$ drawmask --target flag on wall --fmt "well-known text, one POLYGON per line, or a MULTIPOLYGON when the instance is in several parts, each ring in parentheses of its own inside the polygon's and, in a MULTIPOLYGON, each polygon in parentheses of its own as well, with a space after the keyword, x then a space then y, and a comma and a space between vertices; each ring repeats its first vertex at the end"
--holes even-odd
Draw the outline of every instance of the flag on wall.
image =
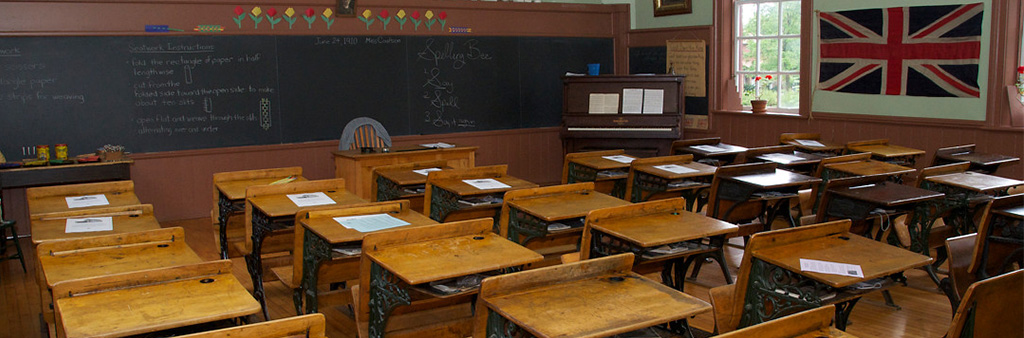
POLYGON ((830 91, 850 93, 938 97, 980 97, 978 80, 983 11, 983 3, 972 4, 883 8, 819 13, 820 57, 818 89, 830 91))

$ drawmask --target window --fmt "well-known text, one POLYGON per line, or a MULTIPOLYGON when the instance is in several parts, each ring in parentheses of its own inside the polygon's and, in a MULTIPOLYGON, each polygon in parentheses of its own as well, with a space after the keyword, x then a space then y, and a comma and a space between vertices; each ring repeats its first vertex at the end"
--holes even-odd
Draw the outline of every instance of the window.
POLYGON ((736 27, 735 52, 735 72, 742 97, 741 102, 743 106, 750 107, 750 101, 759 98, 767 101, 768 107, 776 111, 789 111, 794 112, 799 108, 801 4, 799 0, 735 0, 736 27), (755 77, 771 75, 773 80, 762 80, 760 86, 756 85, 755 77))

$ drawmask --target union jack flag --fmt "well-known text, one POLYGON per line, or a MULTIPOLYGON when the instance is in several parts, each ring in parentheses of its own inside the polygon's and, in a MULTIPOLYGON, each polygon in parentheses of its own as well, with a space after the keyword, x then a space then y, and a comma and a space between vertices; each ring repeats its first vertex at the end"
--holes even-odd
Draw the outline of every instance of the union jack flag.
POLYGON ((820 32, 820 59, 818 88, 822 90, 851 93, 939 97, 980 97, 978 80, 983 11, 983 3, 959 5, 901 7, 829 12, 821 12, 819 16, 820 32))

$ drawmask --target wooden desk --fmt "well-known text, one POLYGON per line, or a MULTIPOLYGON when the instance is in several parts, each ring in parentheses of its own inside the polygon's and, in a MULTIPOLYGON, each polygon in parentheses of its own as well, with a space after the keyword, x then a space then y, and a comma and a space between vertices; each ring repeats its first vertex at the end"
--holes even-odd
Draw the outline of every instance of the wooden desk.
POLYGON ((614 256, 571 263, 488 278, 482 284, 475 317, 474 338, 507 337, 605 337, 666 323, 683 322, 688 318, 711 310, 711 306, 706 302, 648 279, 630 270, 633 264, 633 254, 623 254, 614 256))
POLYGON ((71 211, 141 204, 134 192, 134 185, 132 181, 116 181, 114 182, 91 183, 81 184, 30 188, 25 191, 31 219, 36 219, 42 214, 71 211), (107 205, 73 208, 69 208, 66 198, 87 195, 98 195, 103 194, 108 201, 107 205))
POLYGON ((849 221, 837 221, 817 225, 755 234, 748 245, 750 257, 744 259, 743 264, 750 264, 748 280, 736 285, 745 290, 743 312, 739 327, 751 326, 800 311, 828 304, 836 304, 835 326, 844 331, 851 310, 863 294, 870 291, 843 289, 859 282, 885 278, 895 281, 905 281, 904 271, 930 264, 932 258, 849 233, 849 221), (800 258, 857 265, 861 267, 864 277, 844 276, 802 271, 800 265, 800 258), (774 237, 786 236, 792 232, 804 233, 786 240, 774 240, 775 244, 759 243, 759 239, 770 240, 774 237))
POLYGON ((231 262, 226 260, 74 280, 57 283, 54 287, 57 314, 68 338, 85 337, 121 337, 146 333, 250 315, 259 312, 259 305, 231 273, 231 262))
MULTIPOLYGON (((581 260, 630 252, 638 255, 635 262, 638 267, 642 264, 648 266, 663 263, 662 278, 664 283, 682 291, 686 272, 691 264, 699 258, 708 257, 718 261, 727 283, 731 284, 732 280, 724 257, 723 248, 727 235, 739 230, 736 225, 685 210, 685 202, 681 199, 667 199, 617 207, 594 210, 588 215, 581 243, 580 254, 581 260), (684 248, 672 253, 661 253, 656 251, 669 244, 684 248), (675 269, 674 279, 672 272, 673 265, 675 269)), ((699 270, 699 263, 695 268, 695 275, 699 270)))
POLYGON ((774 152, 754 157, 759 160, 776 163, 778 167, 800 173, 807 174, 814 172, 814 167, 821 161, 822 156, 814 154, 796 151, 790 152, 774 152))
POLYGON ((881 161, 899 165, 914 166, 918 157, 926 153, 924 150, 889 144, 887 139, 881 139, 877 140, 857 141, 847 143, 847 149, 854 152, 860 152, 871 153, 873 158, 881 161))
POLYGON ((288 167, 286 168, 277 168, 217 173, 213 174, 214 205, 211 215, 217 225, 217 241, 222 259, 228 259, 228 221, 230 216, 234 214, 241 214, 245 209, 246 188, 255 185, 267 185, 293 176, 296 181, 305 181, 301 167, 288 167))
MULTIPOLYGON (((687 200, 688 210, 693 210, 694 203, 698 201, 699 197, 706 194, 717 167, 693 161, 692 154, 639 159, 630 164, 630 177, 627 181, 627 200, 635 203, 649 200, 655 195, 660 193, 677 192, 687 200), (676 173, 654 167, 664 165, 677 165, 692 171, 681 173, 676 173)), ((698 205, 699 210, 703 205, 698 205)))
POLYGON ((980 152, 976 152, 974 144, 964 145, 951 147, 941 148, 936 151, 935 158, 933 165, 938 165, 966 161, 971 163, 969 170, 989 174, 994 173, 1000 165, 1015 162, 1020 160, 1019 158, 1005 155, 980 152))
POLYGON ((741 338, 748 337, 771 338, 855 338, 857 337, 839 330, 831 326, 835 309, 834 305, 827 305, 780 318, 720 335, 716 338, 741 338))
POLYGON ((716 198, 736 202, 732 207, 721 213, 717 210, 711 211, 712 215, 723 215, 718 218, 727 219, 732 210, 743 202, 756 198, 767 201, 776 200, 775 205, 766 210, 765 224, 769 226, 777 216, 782 216, 793 228, 799 225, 790 213, 790 200, 797 195, 798 190, 802 187, 820 183, 822 179, 775 168, 773 163, 771 166, 761 167, 751 167, 751 170, 727 175, 719 175, 721 181, 716 198))
POLYGON ((305 218, 300 214, 298 218, 303 230, 303 246, 301 254, 296 257, 295 277, 300 277, 300 291, 305 297, 305 312, 301 308, 302 302, 300 297, 295 297, 297 313, 318 313, 319 293, 317 289, 319 273, 324 262, 329 260, 336 265, 343 265, 342 281, 358 279, 358 268, 360 255, 344 256, 333 259, 332 248, 361 248, 363 238, 367 233, 348 228, 335 221, 335 217, 379 214, 383 213, 409 223, 406 227, 437 224, 435 221, 411 209, 409 200, 372 203, 305 211, 305 218))
POLYGON ((45 241, 101 236, 115 234, 123 234, 160 229, 160 225, 153 215, 153 207, 149 204, 79 210, 59 213, 43 214, 31 224, 33 245, 37 245, 45 241), (112 217, 113 225, 113 230, 109 231, 70 233, 66 232, 67 219, 73 218, 96 217, 104 217, 107 216, 112 217))
MULTIPOLYGON (((129 161, 85 163, 78 164, 0 169, 0 191, 9 189, 72 184, 107 181, 131 180, 130 167, 133 162, 129 161)), ((4 203, 0 203, 0 213, 5 214, 9 220, 16 213, 12 210, 8 209, 4 203)), ((21 220, 22 230, 31 222, 27 220, 21 220)))
MULTIPOLYGON (((466 221, 371 233, 364 237, 362 250, 361 271, 370 271, 368 275, 360 275, 360 286, 367 289, 365 296, 374 301, 369 301, 369 330, 371 338, 381 338, 390 313, 397 306, 410 304, 411 287, 423 293, 433 294, 428 283, 482 273, 494 274, 515 269, 543 259, 541 255, 505 239, 492 231, 492 221, 486 218, 466 221)), ((479 288, 469 290, 440 297, 475 294, 479 288)))
POLYGON ((784 141, 783 144, 792 145, 798 149, 813 154, 824 157, 840 155, 844 152, 846 147, 845 144, 828 141, 824 141, 816 139, 794 139, 792 140, 784 141), (822 144, 819 146, 811 143, 806 141, 813 141, 822 144))
POLYGON ((722 143, 707 143, 705 144, 691 145, 678 148, 673 148, 675 154, 694 154, 694 159, 699 162, 706 163, 717 166, 727 165, 735 161, 736 156, 746 151, 745 147, 722 143), (717 148, 718 149, 700 149, 706 146, 717 148))
POLYGON ((897 183, 901 182, 904 175, 915 172, 915 169, 895 164, 873 160, 867 160, 865 161, 855 161, 825 164, 821 175, 823 180, 829 180, 835 178, 858 176, 867 176, 883 174, 889 175, 891 180, 897 183))
POLYGON ((494 196, 500 199, 505 192, 513 190, 538 187, 536 184, 505 174, 508 166, 492 166, 490 167, 478 167, 469 169, 432 172, 428 174, 424 212, 431 218, 439 222, 444 222, 452 212, 467 212, 474 211, 480 214, 484 214, 491 210, 494 210, 494 231, 499 233, 498 224, 501 202, 474 206, 459 202, 469 197, 494 196), (478 189, 464 182, 469 179, 485 179, 486 177, 510 186, 508 188, 488 189, 484 190, 478 189))
POLYGON ((1015 180, 991 175, 973 172, 963 172, 950 174, 929 176, 920 184, 922 188, 944 193, 946 197, 939 208, 927 217, 935 218, 948 211, 954 216, 946 219, 948 224, 955 227, 958 234, 977 232, 977 227, 972 216, 976 206, 982 202, 987 201, 994 196, 1001 196, 1006 194, 1006 190, 1012 187, 1024 185, 1024 181, 1015 180))
POLYGON ((624 150, 609 150, 566 154, 564 171, 565 169, 563 184, 568 184, 582 182, 595 182, 595 190, 620 198, 625 198, 626 186, 626 180, 630 164, 604 158, 608 156, 625 156, 636 159, 635 157, 626 155, 624 150))
POLYGON ((478 147, 464 146, 459 146, 452 148, 435 149, 418 146, 409 146, 407 147, 392 147, 388 153, 379 152, 371 153, 363 153, 359 150, 353 150, 333 151, 335 170, 335 177, 346 179, 346 189, 364 199, 369 200, 373 198, 371 189, 372 181, 372 169, 377 166, 436 160, 447 160, 450 167, 455 168, 467 168, 475 166, 475 152, 478 147))
POLYGON ((253 282, 253 295, 263 306, 265 319, 269 320, 263 284, 263 278, 262 249, 264 240, 270 233, 280 230, 291 229, 294 225, 295 216, 302 207, 297 206, 287 195, 302 193, 322 192, 334 201, 336 205, 345 205, 363 203, 367 201, 343 189, 344 179, 330 179, 326 180, 307 181, 278 185, 249 186, 246 193, 246 216, 251 226, 246 229, 252 234, 248 238, 251 242, 251 248, 245 259, 250 276, 253 282))
POLYGON ((407 163, 375 167, 372 171, 373 178, 372 187, 373 201, 386 201, 402 199, 409 200, 414 210, 422 213, 427 175, 416 172, 416 170, 429 169, 452 169, 447 164, 447 160, 436 160, 434 161, 407 163))

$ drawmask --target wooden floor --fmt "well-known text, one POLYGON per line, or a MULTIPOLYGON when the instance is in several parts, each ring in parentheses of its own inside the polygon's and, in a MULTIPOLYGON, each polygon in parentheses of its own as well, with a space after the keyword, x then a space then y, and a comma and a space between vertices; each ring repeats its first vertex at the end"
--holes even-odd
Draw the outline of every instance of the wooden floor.
MULTIPOLYGON (((909 287, 897 286, 891 289, 895 301, 902 309, 898 310, 886 306, 879 293, 873 293, 858 303, 852 312, 848 332, 860 337, 942 337, 948 327, 951 317, 950 305, 922 270, 914 270, 907 273, 909 287)), ((25 260, 29 273, 23 273, 18 261, 0 261, 0 337, 21 337, 30 338, 45 337, 39 317, 40 309, 38 286, 35 281, 35 258, 29 257, 25 260)), ((209 218, 163 223, 164 227, 179 226, 186 228, 186 241, 204 259, 213 260, 218 257, 214 243, 209 218)), ((294 315, 291 292, 280 281, 266 282, 270 314, 272 318, 281 318, 294 315)), ((357 337, 347 309, 341 308, 322 309, 327 319, 327 332, 329 337, 340 338, 357 337)), ((717 265, 706 265, 696 282, 686 286, 685 292, 707 300, 709 287, 725 284, 717 265)), ((233 258, 234 274, 251 290, 251 284, 242 258, 233 258)), ((713 316, 709 312, 689 321, 694 326, 709 332, 713 330, 713 316)), ((729 247, 726 252, 735 277, 735 267, 742 255, 742 250, 735 247, 729 247)), ((31 248, 29 239, 22 239, 22 248, 31 248)), ((8 247, 8 253, 13 252, 13 248, 8 247)))

